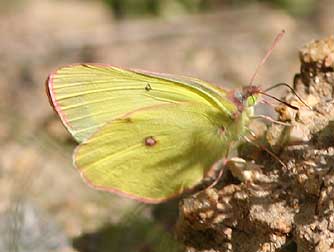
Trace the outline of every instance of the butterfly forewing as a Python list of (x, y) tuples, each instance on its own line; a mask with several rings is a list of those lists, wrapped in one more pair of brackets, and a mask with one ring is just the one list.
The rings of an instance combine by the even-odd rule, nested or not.
[(110, 66), (88, 65), (75, 65), (61, 68), (49, 76), (48, 83), (48, 92), (53, 106), (60, 116), (63, 122), (66, 127), (77, 141), (81, 142), (86, 139), (106, 123), (127, 113), (146, 107), (162, 104), (167, 104), (183, 102), (194, 102), (219, 108), (227, 115), (231, 115), (236, 109), (234, 104), (225, 98), (226, 94), (225, 92), (205, 82), (190, 78), (183, 77), (177, 78), (145, 72), (126, 70)]

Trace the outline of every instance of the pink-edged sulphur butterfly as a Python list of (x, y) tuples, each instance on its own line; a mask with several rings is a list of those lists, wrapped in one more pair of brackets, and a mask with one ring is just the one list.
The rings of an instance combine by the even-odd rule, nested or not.
[(198, 184), (209, 171), (216, 161), (227, 157), (228, 152), (247, 132), (247, 127), (253, 114), (253, 108), (259, 97), (260, 89), (252, 85), (236, 90), (226, 90), (201, 80), (188, 77), (154, 73), (136, 70), (129, 70), (111, 66), (92, 64), (79, 64), (60, 68), (49, 76), (47, 82), (47, 90), (50, 102), (67, 129), (79, 144), (74, 153), (74, 165), (87, 183), (96, 189), (114, 192), (148, 203), (158, 203), (173, 197)]

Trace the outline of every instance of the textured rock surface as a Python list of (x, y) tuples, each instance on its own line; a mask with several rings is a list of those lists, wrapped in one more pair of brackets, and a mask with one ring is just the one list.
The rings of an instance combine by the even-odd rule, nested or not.
[[(300, 252), (323, 252), (334, 251), (334, 103), (333, 99), (334, 91), (334, 36), (326, 39), (311, 42), (300, 50), (301, 72), (295, 75), (294, 82), (294, 88), (306, 103), (311, 106), (312, 110), (299, 101), (292, 93), (286, 95), (284, 100), (300, 108), (297, 112), (282, 105), (277, 106), (276, 110), (281, 121), (290, 122), (292, 126), (271, 125), (263, 134), (262, 139), (279, 157), (286, 166), (282, 165), (266, 153), (256, 150), (255, 161), (262, 169), (253, 169), (255, 176), (248, 175), (246, 180), (232, 169), (232, 174), (239, 178), (239, 182), (231, 181), (218, 188), (208, 189), (183, 200), (180, 205), (180, 215), (178, 223), (178, 236), (188, 248), (188, 252), (226, 252), (273, 252), (277, 251)], [(245, 157), (245, 153), (241, 152), (240, 156)], [(253, 152), (248, 150), (246, 155)], [(248, 167), (245, 171), (249, 172)]]

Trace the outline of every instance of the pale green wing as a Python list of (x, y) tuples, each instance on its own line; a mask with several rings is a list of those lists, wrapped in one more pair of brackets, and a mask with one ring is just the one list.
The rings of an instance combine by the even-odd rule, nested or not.
[(104, 126), (95, 133), (77, 148), (74, 157), (75, 166), (79, 169), (85, 181), (97, 189), (120, 193), (145, 202), (158, 203), (176, 195), (197, 184), (216, 161), (226, 156), (231, 143), (239, 138), (236, 131), (236, 122), (216, 108), (196, 103), (158, 105), (133, 112), (123, 118), (114, 120)]
[(232, 115), (236, 111), (236, 107), (231, 101), (226, 98), (226, 92), (203, 81), (185, 77), (175, 78), (170, 75), (157, 74), (132, 70), (126, 70), (110, 66), (94, 65), (74, 65), (61, 68), (49, 76), (47, 83), (48, 92), (52, 105), (58, 113), (63, 123), (77, 141), (81, 142), (86, 139), (99, 128), (111, 120), (132, 111), (141, 108), (160, 104), (184, 102), (194, 102), (201, 103), (218, 108), (228, 115)]

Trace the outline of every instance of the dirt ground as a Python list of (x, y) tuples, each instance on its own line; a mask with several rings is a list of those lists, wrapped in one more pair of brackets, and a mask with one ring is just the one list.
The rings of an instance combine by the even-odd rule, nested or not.
[[(330, 14), (334, 11), (333, 1), (320, 1), (317, 12), (310, 18), (294, 18), (283, 11), (266, 6), (253, 4), (238, 8), (229, 8), (206, 14), (193, 16), (182, 16), (160, 19), (135, 19), (115, 22), (102, 4), (96, 1), (54, 1), (32, 0), (18, 2), (18, 6), (11, 6), (0, 12), (0, 118), (0, 236), (0, 251), (162, 251), (167, 245), (154, 245), (157, 241), (147, 244), (140, 240), (149, 237), (152, 230), (163, 231), (152, 222), (152, 212), (150, 207), (141, 205), (131, 200), (90, 189), (82, 181), (78, 173), (72, 168), (71, 153), (75, 145), (48, 104), (44, 83), (47, 75), (57, 67), (78, 62), (96, 62), (162, 72), (194, 76), (227, 87), (246, 86), (256, 66), (277, 33), (282, 29), (286, 29), (286, 35), (262, 69), (255, 83), (264, 86), (280, 82), (292, 83), (294, 73), (299, 72), (298, 49), (309, 41), (333, 34), (334, 21)], [(96, 239), (104, 244), (110, 232), (115, 238), (107, 245), (115, 250), (104, 250), (96, 245)], [(116, 225), (120, 223), (135, 223), (131, 230)], [(138, 242), (131, 245), (125, 243), (136, 236), (140, 237)], [(168, 244), (173, 238), (167, 234), (165, 239)], [(127, 240), (121, 236), (128, 232)]]

